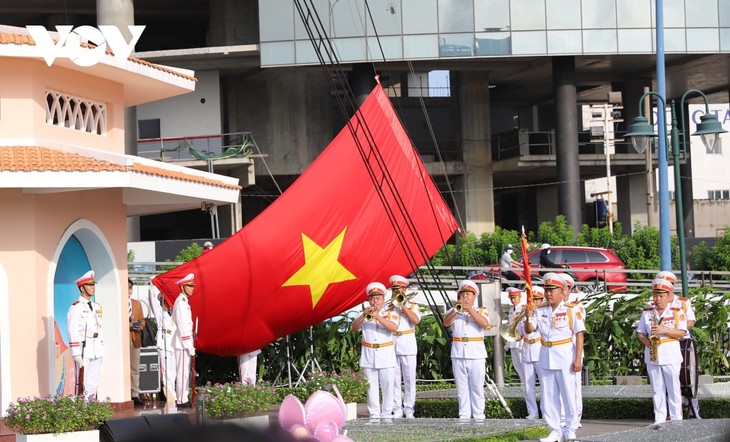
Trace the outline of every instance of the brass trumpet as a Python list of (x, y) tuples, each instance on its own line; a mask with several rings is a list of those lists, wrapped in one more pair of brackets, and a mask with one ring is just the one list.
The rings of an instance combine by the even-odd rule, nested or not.
[(460, 313), (464, 310), (463, 304), (460, 302), (458, 302), (454, 304), (453, 308), (455, 312)]
[(369, 322), (374, 320), (373, 312), (373, 308), (371, 307), (369, 307), (366, 312), (364, 316), (364, 320)]
[(386, 306), (392, 306), (396, 308), (400, 308), (408, 301), (414, 297), (417, 293), (406, 294), (401, 292), (398, 292), (390, 299)]

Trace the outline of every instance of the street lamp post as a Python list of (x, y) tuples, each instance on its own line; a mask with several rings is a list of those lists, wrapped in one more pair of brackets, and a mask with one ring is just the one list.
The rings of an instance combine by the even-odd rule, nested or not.
[[(709, 106), (705, 94), (697, 89), (690, 89), (684, 93), (680, 100), (681, 120), (677, 121), (675, 102), (671, 100), (671, 111), (672, 123), (670, 136), (673, 160), (675, 192), (676, 222), (680, 260), (680, 267), (683, 295), (687, 296), (688, 286), (684, 224), (684, 212), (682, 202), (681, 177), (679, 166), (680, 151), (679, 146), (679, 128), (681, 124), (682, 140), (685, 153), (689, 152), (687, 144), (684, 107), (687, 96), (691, 94), (698, 94), (703, 98), (705, 106), (705, 114), (700, 117), (701, 122), (697, 124), (697, 131), (692, 135), (700, 135), (705, 146), (709, 150), (714, 148), (720, 133), (726, 132), (715, 116), (709, 112)], [(625, 136), (631, 139), (633, 147), (637, 152), (642, 153), (648, 148), (651, 138), (657, 136), (647, 118), (642, 115), (642, 104), (645, 98), (652, 95), (656, 96), (661, 105), (659, 111), (662, 115), (666, 115), (666, 104), (663, 98), (656, 92), (644, 93), (639, 101), (639, 114), (634, 120)], [(660, 229), (665, 229), (659, 234), (669, 237), (669, 225), (660, 223)], [(660, 212), (669, 210), (668, 205), (668, 199), (663, 203), (667, 205), (662, 207), (663, 200), (660, 199)], [(662, 256), (668, 256), (671, 264), (671, 251), (667, 250), (661, 250)], [(666, 123), (660, 128), (665, 138), (667, 135)], [(659, 189), (660, 193), (663, 191), (668, 193), (667, 189)], [(659, 247), (663, 249), (663, 243)]]

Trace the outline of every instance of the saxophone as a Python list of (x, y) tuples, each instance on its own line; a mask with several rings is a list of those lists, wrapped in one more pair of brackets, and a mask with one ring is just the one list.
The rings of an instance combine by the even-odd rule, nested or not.
[[(650, 354), (650, 360), (653, 362), (657, 362), (658, 358), (658, 350), (660, 343), (660, 338), (658, 335), (652, 334), (649, 339), (650, 339), (650, 344), (649, 348)], [(657, 324), (656, 313), (652, 311), (652, 322), (651, 320), (652, 331)]]

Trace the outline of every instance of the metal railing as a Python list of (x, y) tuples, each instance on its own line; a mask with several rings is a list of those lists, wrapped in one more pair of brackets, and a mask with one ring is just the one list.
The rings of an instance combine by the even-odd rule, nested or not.
[(170, 161), (193, 160), (197, 159), (191, 151), (191, 147), (205, 156), (220, 156), (230, 149), (238, 148), (251, 138), (251, 132), (236, 132), (211, 135), (138, 139), (137, 144), (138, 156), (161, 161)]

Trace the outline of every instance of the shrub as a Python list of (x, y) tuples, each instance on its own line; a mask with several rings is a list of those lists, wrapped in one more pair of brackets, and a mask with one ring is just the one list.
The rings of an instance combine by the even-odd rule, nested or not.
[(43, 397), (27, 398), (19, 398), (16, 404), (11, 403), (6, 412), (5, 425), (16, 432), (27, 435), (32, 434), (57, 433), (92, 430), (96, 429), (107, 420), (113, 416), (114, 412), (109, 400), (102, 402), (85, 400), (83, 397), (58, 395), (48, 395)]
[(322, 371), (309, 373), (308, 377), (301, 387), (303, 397), (295, 394), (300, 400), (305, 401), (310, 395), (319, 390), (325, 389), (326, 391), (332, 385), (336, 385), (345, 403), (352, 402), (365, 402), (368, 386), (367, 378), (360, 372), (346, 370), (341, 373)]
[(197, 388), (198, 396), (204, 398), (207, 418), (214, 419), (236, 418), (267, 410), (277, 403), (278, 397), (276, 390), (266, 382), (253, 385), (246, 383), (233, 382), (225, 384), (208, 384)]

